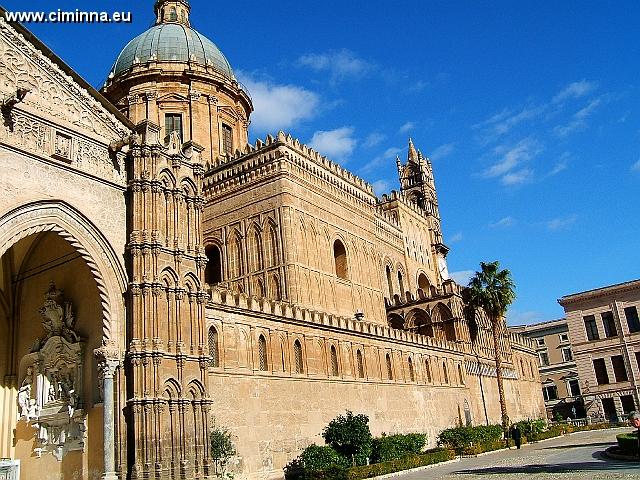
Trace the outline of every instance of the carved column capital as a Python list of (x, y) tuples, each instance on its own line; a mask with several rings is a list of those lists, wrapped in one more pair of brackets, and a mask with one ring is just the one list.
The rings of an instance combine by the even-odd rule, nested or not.
[(96, 356), (98, 369), (102, 378), (112, 378), (120, 364), (120, 356), (118, 350), (111, 346), (104, 346), (94, 350), (94, 355)]

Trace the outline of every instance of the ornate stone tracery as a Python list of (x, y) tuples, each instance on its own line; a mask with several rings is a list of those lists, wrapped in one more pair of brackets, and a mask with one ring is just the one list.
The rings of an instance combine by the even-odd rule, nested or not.
[(38, 457), (50, 452), (60, 461), (68, 451), (84, 450), (84, 444), (86, 425), (86, 414), (83, 409), (82, 388), (83, 384), (82, 377), (84, 343), (75, 329), (75, 319), (72, 302), (64, 300), (62, 291), (56, 288), (52, 281), (50, 288), (46, 293), (43, 306), (39, 310), (46, 335), (37, 340), (31, 352), (23, 357), (20, 363), (22, 382), (18, 394), (19, 417), (37, 430), (34, 452)]

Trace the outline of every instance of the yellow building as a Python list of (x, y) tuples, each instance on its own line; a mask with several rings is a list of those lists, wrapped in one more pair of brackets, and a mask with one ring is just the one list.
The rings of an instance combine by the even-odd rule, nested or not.
[[(154, 7), (157, 23), (124, 47), (99, 94), (25, 29), (0, 17), (0, 93), (3, 120), (0, 139), (0, 456), (20, 466), (22, 479), (208, 478), (213, 475), (208, 436), (215, 423), (232, 429), (238, 452), (233, 469), (240, 478), (282, 477), (282, 467), (311, 442), (320, 443), (322, 426), (346, 409), (369, 415), (373, 433), (427, 431), (432, 446), (440, 430), (462, 423), (499, 423), (500, 417), (490, 327), (484, 315), (469, 315), (459, 286), (448, 277), (433, 170), (428, 158), (409, 143), (406, 162), (397, 162), (401, 190), (376, 198), (370, 184), (281, 131), (249, 145), (247, 127), (254, 106), (218, 47), (191, 27), (191, 11), (187, 0), (157, 0)], [(532, 341), (502, 329), (501, 344), (509, 415), (513, 421), (545, 415)]]

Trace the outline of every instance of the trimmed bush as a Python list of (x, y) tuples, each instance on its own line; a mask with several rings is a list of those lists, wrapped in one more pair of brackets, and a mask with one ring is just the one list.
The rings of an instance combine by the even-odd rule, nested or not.
[(300, 458), (306, 470), (312, 471), (323, 470), (335, 465), (345, 467), (350, 466), (350, 462), (340, 455), (330, 446), (318, 446), (313, 444), (309, 446), (301, 453)]
[(332, 446), (336, 452), (356, 465), (366, 465), (371, 453), (372, 436), (368, 424), (369, 420), (368, 416), (361, 414), (355, 415), (351, 412), (347, 410), (346, 415), (340, 415), (330, 422), (324, 430), (322, 435), (326, 443)]
[(626, 433), (620, 434), (616, 436), (619, 447), (623, 455), (638, 456), (638, 439), (637, 432)]
[(459, 427), (448, 429), (441, 432), (438, 437), (438, 444), (447, 448), (451, 448), (459, 454), (463, 454), (467, 448), (477, 444), (486, 444), (501, 440), (503, 436), (502, 425), (488, 425), (490, 426)]
[(426, 434), (416, 433), (410, 434), (384, 435), (381, 437), (373, 439), (372, 446), (371, 463), (377, 463), (397, 460), (410, 455), (419, 455), (425, 447), (427, 438)]

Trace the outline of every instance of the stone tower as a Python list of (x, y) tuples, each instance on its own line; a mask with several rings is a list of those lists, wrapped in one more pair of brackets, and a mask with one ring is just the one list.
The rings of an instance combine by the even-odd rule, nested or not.
[(248, 118), (252, 108), (251, 101), (235, 79), (227, 61), (215, 45), (190, 27), (190, 4), (185, 0), (158, 0), (155, 4), (156, 24), (130, 42), (119, 56), (102, 92), (136, 123), (137, 135), (128, 140), (129, 145), (128, 174), (128, 236), (127, 251), (130, 282), (127, 301), (126, 416), (126, 439), (121, 434), (121, 445), (126, 445), (128, 473), (130, 479), (199, 479), (211, 476), (209, 456), (209, 409), (208, 368), (210, 360), (206, 336), (205, 305), (208, 298), (203, 281), (206, 258), (202, 244), (203, 178), (206, 163), (232, 151), (237, 146), (246, 145)]
[(175, 132), (182, 142), (191, 141), (203, 146), (202, 157), (206, 163), (216, 161), (220, 155), (231, 155), (247, 145), (249, 117), (253, 109), (251, 98), (236, 79), (228, 61), (215, 44), (191, 27), (191, 9), (188, 0), (157, 0), (154, 7), (155, 25), (129, 42), (118, 57), (101, 92), (136, 124), (145, 119), (160, 126), (159, 139), (161, 144), (169, 146), (171, 134)]
[(401, 191), (410, 202), (414, 204), (427, 215), (432, 236), (432, 245), (436, 253), (437, 267), (442, 278), (447, 280), (448, 276), (446, 260), (449, 249), (443, 242), (437, 195), (432, 164), (429, 158), (424, 156), (420, 151), (416, 149), (411, 139), (409, 140), (407, 160), (404, 166), (398, 156), (396, 160)]

